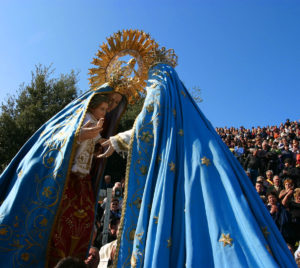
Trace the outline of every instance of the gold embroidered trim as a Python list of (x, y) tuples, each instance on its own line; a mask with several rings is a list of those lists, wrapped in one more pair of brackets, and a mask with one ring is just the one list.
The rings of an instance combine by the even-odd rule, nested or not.
[(121, 151), (128, 151), (129, 147), (129, 146), (119, 135), (115, 135), (117, 136), (115, 137), (119, 148)]
[(135, 129), (137, 121), (138, 116), (134, 122), (133, 129), (133, 133), (130, 140), (128, 154), (126, 169), (125, 184), (124, 198), (123, 200), (122, 213), (119, 227), (119, 231), (117, 239), (116, 255), (115, 259), (113, 263), (113, 268), (116, 268), (117, 266), (119, 256), (119, 252), (120, 248), (121, 238), (123, 234), (124, 221), (126, 210), (128, 198), (128, 192), (129, 176), (131, 165), (132, 154), (133, 144), (135, 136)]
[(65, 196), (66, 187), (68, 184), (70, 179), (70, 175), (73, 163), (74, 158), (76, 153), (77, 146), (78, 146), (77, 142), (79, 137), (80, 130), (81, 128), (88, 109), (89, 104), (94, 95), (99, 94), (110, 94), (111, 92), (112, 91), (106, 92), (101, 92), (93, 93), (90, 97), (89, 99), (86, 107), (79, 124), (74, 136), (74, 140), (72, 145), (72, 149), (68, 166), (67, 174), (66, 179), (64, 185), (64, 187), (59, 203), (53, 223), (50, 234), (47, 248), (46, 253), (46, 257), (45, 268), (48, 268), (49, 261), (50, 257), (51, 245), (52, 237), (54, 233), (58, 220), (58, 215), (60, 215), (62, 209), (61, 206), (63, 198), (64, 194)]

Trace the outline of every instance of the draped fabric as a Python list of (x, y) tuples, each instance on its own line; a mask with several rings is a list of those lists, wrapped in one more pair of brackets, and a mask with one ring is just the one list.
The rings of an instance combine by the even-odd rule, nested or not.
[(296, 267), (294, 260), (271, 217), (239, 163), (224, 144), (212, 126), (194, 102), (172, 67), (159, 63), (150, 70), (146, 98), (144, 106), (135, 123), (130, 143), (126, 177), (125, 195), (115, 263), (119, 267), (277, 267)]
[[(87, 251), (90, 238), (90, 232), (82, 232), (82, 228), (78, 228), (73, 232), (69, 223), (60, 215), (66, 215), (66, 199), (71, 198), (67, 205), (76, 204), (67, 214), (73, 214), (72, 225), (76, 225), (80, 221), (87, 217), (90, 231), (93, 223), (94, 199), (88, 194), (92, 193), (90, 178), (82, 178), (82, 180), (72, 177), (70, 172), (76, 149), (76, 140), (90, 100), (96, 93), (109, 94), (113, 89), (105, 85), (94, 91), (89, 91), (73, 101), (41, 127), (28, 141), (21, 149), (0, 177), (0, 267), (49, 267), (49, 259), (53, 262), (52, 253), (54, 237), (65, 245), (58, 248), (62, 251), (55, 257), (63, 257), (73, 251), (70, 247), (71, 243), (65, 241), (63, 235), (70, 239), (69, 235), (79, 236), (81, 243), (85, 245), (75, 255), (79, 252), (84, 255)], [(60, 225), (64, 229), (69, 229), (69, 233), (58, 235), (57, 229)]]

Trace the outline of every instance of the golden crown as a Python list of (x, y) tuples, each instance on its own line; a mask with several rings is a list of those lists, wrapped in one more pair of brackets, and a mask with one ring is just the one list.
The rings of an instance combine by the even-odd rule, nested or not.
[[(92, 62), (92, 63), (98, 67), (89, 69), (90, 79), (89, 79), (92, 89), (99, 87), (104, 83), (107, 83), (116, 90), (114, 91), (126, 96), (129, 102), (133, 102), (140, 97), (140, 93), (143, 93), (148, 77), (148, 70), (154, 65), (158, 63), (166, 63), (174, 67), (177, 65), (177, 57), (173, 49), (166, 50), (165, 48), (159, 48), (159, 46), (149, 35), (142, 31), (136, 30), (124, 30), (121, 32), (117, 32), (107, 39), (107, 43), (103, 43), (101, 46)], [(131, 57), (128, 61), (120, 60), (125, 56)]]

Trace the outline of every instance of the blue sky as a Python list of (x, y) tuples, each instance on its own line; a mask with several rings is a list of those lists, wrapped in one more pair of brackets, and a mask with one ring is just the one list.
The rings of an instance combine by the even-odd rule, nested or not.
[(112, 33), (122, 29), (140, 29), (151, 34), (156, 41), (168, 48), (174, 48), (179, 58), (179, 64), (176, 70), (188, 89), (196, 86), (201, 88), (203, 101), (199, 106), (214, 126), (256, 126), (277, 125), (287, 119), (300, 120), (299, 104), (300, 100), (300, 0), (199, 0), (195, 1), (159, 0), (146, 1), (140, 0), (35, 0), (0, 0), (0, 102), (5, 101), (8, 94), (13, 94), (23, 82), (28, 84), (36, 64), (48, 65), (52, 63), (57, 76), (61, 73), (68, 73), (73, 69), (80, 72), (78, 85), (81, 91), (88, 90), (88, 69), (93, 67), (90, 63), (98, 48)]

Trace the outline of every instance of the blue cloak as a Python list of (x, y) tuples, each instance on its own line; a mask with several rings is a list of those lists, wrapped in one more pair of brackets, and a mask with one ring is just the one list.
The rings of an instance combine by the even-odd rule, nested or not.
[(0, 267), (47, 267), (47, 261), (52, 231), (60, 206), (61, 198), (66, 184), (67, 184), (73, 160), (76, 147), (76, 139), (90, 101), (93, 96), (98, 93), (104, 94), (112, 92), (112, 88), (105, 85), (94, 91), (89, 91), (73, 101), (41, 127), (27, 142), (21, 149), (0, 177)]
[(178, 77), (174, 69), (167, 65), (159, 64), (150, 69), (146, 98), (143, 109), (135, 121), (129, 149), (124, 200), (115, 263), (117, 267), (266, 267), (296, 267), (295, 262), (274, 222), (239, 163), (223, 142), (195, 103)]

